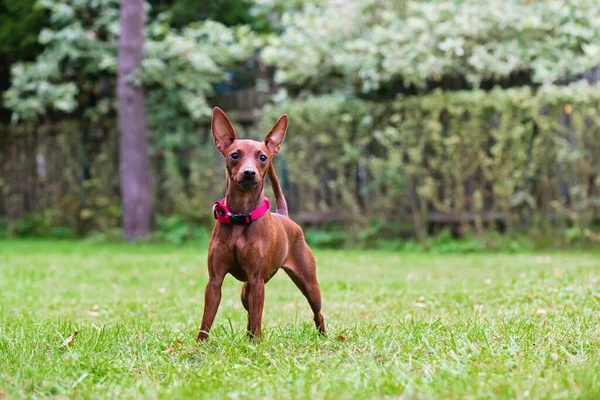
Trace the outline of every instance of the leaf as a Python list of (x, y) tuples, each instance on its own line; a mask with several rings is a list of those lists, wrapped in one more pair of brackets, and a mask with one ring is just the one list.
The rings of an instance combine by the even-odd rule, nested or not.
[(63, 350), (69, 347), (73, 346), (75, 337), (78, 335), (79, 331), (75, 331), (70, 337), (66, 339), (60, 347), (61, 350)]

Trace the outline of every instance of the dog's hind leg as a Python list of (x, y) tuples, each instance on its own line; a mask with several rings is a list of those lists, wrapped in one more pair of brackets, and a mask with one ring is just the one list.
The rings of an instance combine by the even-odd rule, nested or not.
[[(249, 312), (249, 303), (248, 294), (249, 293), (248, 288), (248, 282), (244, 282), (242, 287), (241, 294), (241, 301), (243, 306), (247, 312)], [(247, 328), (248, 334), (250, 331), (250, 317), (249, 313), (248, 314), (248, 319)]]
[(314, 322), (320, 334), (325, 334), (326, 331), (323, 317), (321, 313), (321, 293), (316, 274), (316, 265), (314, 257), (309, 247), (304, 241), (299, 241), (297, 247), (292, 253), (296, 255), (292, 258), (288, 258), (282, 267), (306, 298), (311, 308), (314, 315)]

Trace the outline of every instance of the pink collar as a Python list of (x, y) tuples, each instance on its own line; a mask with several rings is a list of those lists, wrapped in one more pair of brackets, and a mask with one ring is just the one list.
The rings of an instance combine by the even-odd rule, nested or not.
[(225, 199), (223, 199), (219, 202), (215, 202), (213, 209), (213, 214), (216, 220), (224, 224), (243, 225), (248, 225), (265, 214), (270, 208), (270, 203), (269, 199), (265, 197), (263, 202), (260, 206), (249, 213), (232, 214), (225, 204)]

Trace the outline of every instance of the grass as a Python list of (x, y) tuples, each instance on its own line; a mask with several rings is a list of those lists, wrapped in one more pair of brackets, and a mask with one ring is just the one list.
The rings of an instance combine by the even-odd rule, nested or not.
[[(546, 255), (433, 255), (362, 251), (316, 251), (328, 337), (317, 337), (306, 301), (284, 273), (280, 273), (267, 285), (263, 328), (265, 336), (261, 344), (249, 343), (244, 333), (246, 316), (239, 300), (240, 283), (229, 277), (225, 282), (222, 300), (210, 341), (199, 345), (194, 342), (202, 315), (203, 291), (207, 276), (205, 248), (156, 246), (94, 245), (78, 242), (0, 241), (0, 397), (23, 398), (53, 396), (61, 398), (319, 398), (336, 399), (387, 398), (599, 398), (600, 389), (600, 253), (561, 253)], [(79, 331), (72, 347), (61, 350), (60, 345), (75, 331)]]

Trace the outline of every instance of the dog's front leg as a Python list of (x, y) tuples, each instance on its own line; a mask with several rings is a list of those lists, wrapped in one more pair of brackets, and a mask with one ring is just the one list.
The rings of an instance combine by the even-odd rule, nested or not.
[(260, 339), (262, 335), (261, 325), (265, 294), (264, 288), (265, 284), (263, 278), (258, 277), (248, 281), (248, 292), (249, 316), (248, 333), (251, 339)]
[(221, 289), (224, 278), (224, 275), (218, 274), (219, 275), (209, 274), (209, 281), (206, 286), (205, 291), (204, 313), (199, 333), (198, 332), (197, 341), (202, 341), (206, 340), (215, 318), (221, 299)]

